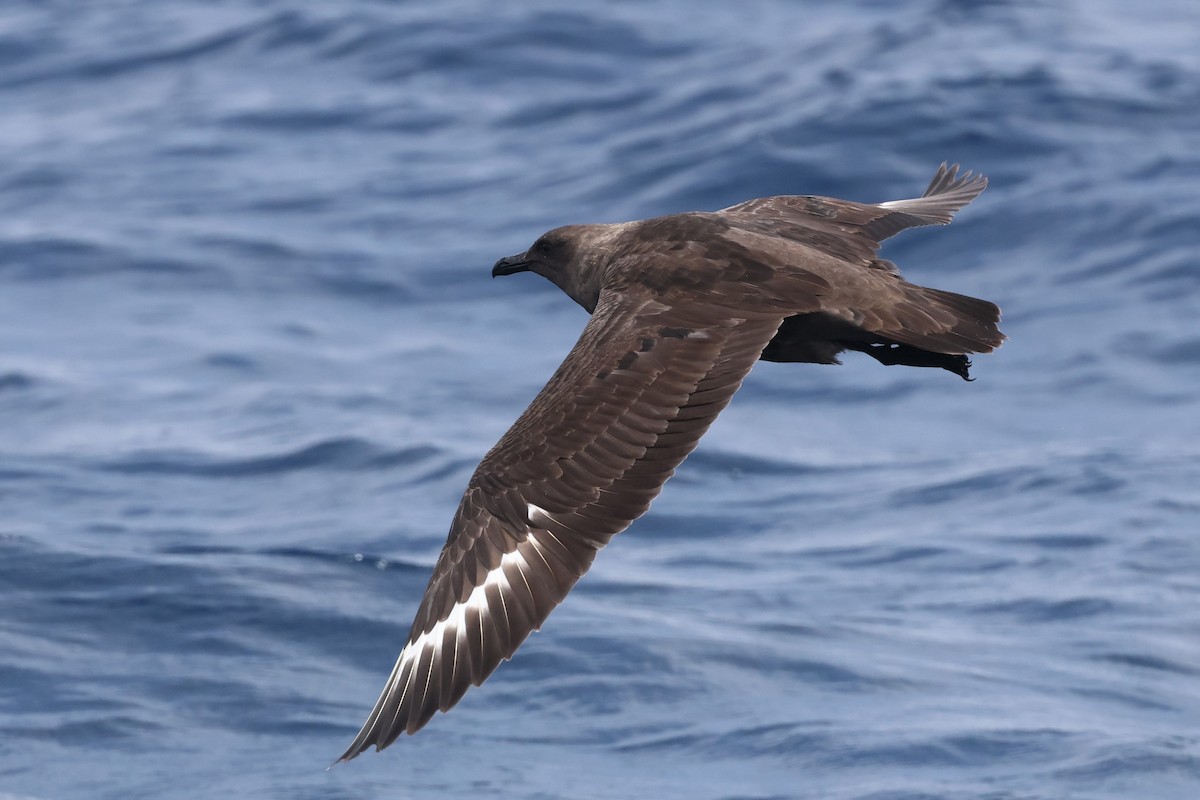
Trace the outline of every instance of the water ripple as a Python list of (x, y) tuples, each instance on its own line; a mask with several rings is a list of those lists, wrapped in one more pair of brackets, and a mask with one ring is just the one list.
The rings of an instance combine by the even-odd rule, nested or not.
[(186, 452), (167, 454), (146, 453), (102, 464), (100, 468), (108, 471), (129, 474), (145, 474), (229, 478), (277, 474), (310, 469), (357, 470), (374, 470), (421, 464), (440, 454), (435, 448), (424, 446), (388, 450), (362, 439), (338, 438), (315, 443), (283, 454), (232, 459), (222, 459)]

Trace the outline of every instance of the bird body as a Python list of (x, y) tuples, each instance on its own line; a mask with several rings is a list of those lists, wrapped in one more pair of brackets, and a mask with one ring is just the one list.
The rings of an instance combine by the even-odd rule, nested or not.
[(737, 389), (756, 361), (835, 363), (843, 350), (859, 350), (886, 364), (940, 367), (969, 380), (969, 354), (989, 352), (1002, 343), (998, 308), (990, 302), (909, 283), (877, 253), (881, 240), (909, 227), (944, 223), (985, 188), (987, 181), (943, 164), (922, 197), (871, 205), (805, 195), (755, 199), (717, 212), (691, 212), (613, 225), (573, 225), (549, 231), (523, 253), (497, 261), (493, 276), (531, 271), (546, 277), (592, 314), (579, 340), (539, 395), (480, 463), (468, 484), (402, 652), (368, 720), (341, 760), (420, 729), (437, 710), (448, 711), (471, 685), (478, 685), (539, 626), (587, 570), (597, 551), (642, 514)]

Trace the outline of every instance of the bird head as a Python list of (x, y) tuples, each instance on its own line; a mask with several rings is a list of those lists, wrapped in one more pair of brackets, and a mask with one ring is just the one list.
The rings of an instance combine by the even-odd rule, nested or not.
[(590, 312), (594, 310), (603, 281), (604, 269), (612, 252), (609, 244), (621, 225), (570, 225), (554, 229), (540, 236), (529, 249), (522, 253), (500, 259), (492, 269), (493, 277), (530, 271), (548, 279), (574, 300)]

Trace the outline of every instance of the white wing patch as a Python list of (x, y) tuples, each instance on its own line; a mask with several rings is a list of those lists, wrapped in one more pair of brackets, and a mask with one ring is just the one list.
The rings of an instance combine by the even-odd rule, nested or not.
[[(456, 668), (460, 648), (468, 646), (465, 640), (467, 631), (466, 616), (468, 609), (474, 608), (483, 619), (493, 614), (508, 616), (505, 598), (512, 596), (513, 589), (504, 571), (506, 567), (515, 565), (519, 573), (523, 576), (529, 564), (519, 551), (515, 550), (503, 555), (498, 566), (487, 573), (482, 583), (475, 587), (465, 601), (455, 604), (447, 617), (406, 645), (401, 652), (393, 669), (385, 697), (389, 700), (398, 692), (402, 694), (396, 707), (399, 712), (411, 691), (426, 691), (433, 671), (445, 654), (441, 653), (447, 628), (453, 633), (454, 645), (453, 661)], [(492, 586), (496, 588), (503, 607), (490, 609), (486, 593)], [(530, 532), (527, 537), (538, 551), (542, 546)], [(530, 514), (547, 512), (530, 503)], [(407, 669), (408, 674), (402, 683), (400, 679)]]

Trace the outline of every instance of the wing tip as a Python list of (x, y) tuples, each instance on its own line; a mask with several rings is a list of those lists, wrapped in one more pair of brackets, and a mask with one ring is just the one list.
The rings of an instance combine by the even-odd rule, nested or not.
[[(367, 737), (363, 736), (369, 731), (364, 728), (358, 735), (345, 752), (332, 762), (326, 769), (327, 772), (341, 764), (348, 762), (370, 749), (373, 742), (369, 741)], [(376, 741), (374, 742), (377, 752), (381, 749)]]
[(956, 212), (979, 196), (989, 186), (987, 177), (969, 170), (960, 172), (960, 165), (943, 161), (935, 173), (924, 193), (920, 197), (880, 203), (880, 207), (912, 217), (916, 225), (942, 225), (950, 223)]
[(393, 730), (390, 738), (381, 738), (381, 732), (377, 713), (378, 707), (355, 737), (349, 746), (327, 769), (331, 769), (336, 766), (350, 761), (374, 747), (376, 752), (380, 752), (397, 738), (399, 733), (405, 732), (403, 726), (398, 730)]
[(957, 196), (970, 195), (963, 203), (964, 205), (983, 191), (988, 186), (988, 180), (986, 176), (967, 170), (960, 173), (960, 166), (957, 162), (953, 164), (943, 161), (936, 172), (922, 197), (925, 198), (953, 194)]

